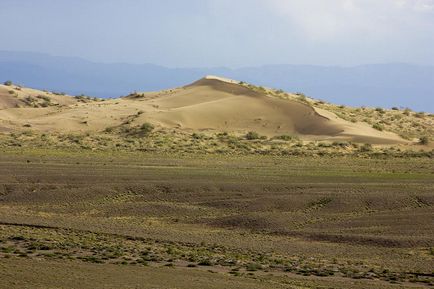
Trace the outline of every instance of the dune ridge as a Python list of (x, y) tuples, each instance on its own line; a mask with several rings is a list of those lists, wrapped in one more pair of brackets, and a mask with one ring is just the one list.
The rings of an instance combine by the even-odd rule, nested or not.
[(0, 85), (0, 131), (20, 130), (24, 127), (42, 131), (98, 132), (110, 127), (123, 125), (129, 118), (129, 125), (139, 125), (147, 121), (162, 129), (177, 129), (186, 131), (219, 132), (228, 132), (241, 135), (251, 130), (269, 137), (280, 135), (295, 135), (304, 140), (342, 140), (376, 144), (388, 144), (405, 143), (406, 141), (393, 133), (376, 130), (366, 124), (349, 122), (338, 117), (333, 113), (293, 99), (282, 99), (270, 96), (266, 89), (256, 90), (238, 81), (216, 76), (207, 76), (186, 86), (157, 92), (135, 93), (125, 97), (102, 101), (79, 101), (79, 98), (13, 86)]

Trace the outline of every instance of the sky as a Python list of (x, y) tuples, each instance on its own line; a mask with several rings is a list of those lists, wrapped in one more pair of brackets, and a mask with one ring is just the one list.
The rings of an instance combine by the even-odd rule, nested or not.
[(259, 66), (269, 64), (299, 64), (352, 66), (362, 64), (400, 62), (427, 65), (434, 65), (434, 0), (181, 0), (15, 0), (0, 0), (0, 50), (41, 52), (61, 56), (75, 56), (98, 62), (152, 63), (172, 67), (234, 67)]

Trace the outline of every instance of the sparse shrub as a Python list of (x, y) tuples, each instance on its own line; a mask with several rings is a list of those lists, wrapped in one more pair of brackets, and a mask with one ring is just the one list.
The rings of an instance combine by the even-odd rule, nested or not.
[(305, 94), (301, 93), (296, 93), (297, 97), (298, 95), (298, 100), (303, 102), (307, 102), (307, 98)]
[(425, 117), (425, 113), (423, 112), (419, 112), (414, 115), (414, 116), (418, 118), (424, 118)]
[(382, 131), (384, 130), (383, 126), (377, 123), (376, 123), (372, 125), (373, 128), (377, 130)]
[(320, 142), (316, 145), (319, 147), (324, 148), (328, 148), (332, 146), (333, 145), (327, 142)]
[(256, 132), (252, 131), (248, 132), (246, 135), (246, 139), (249, 140), (255, 140), (260, 139), (261, 136)]
[(350, 143), (349, 142), (341, 141), (334, 141), (332, 144), (332, 146), (337, 147), (343, 147), (341, 148), (349, 147), (350, 145)]
[(419, 139), (419, 144), (422, 145), (428, 145), (429, 143), (429, 138), (426, 136), (424, 136)]
[(39, 95), (35, 97), (43, 100), (47, 102), (51, 102), (51, 98), (47, 96), (43, 95)]
[(276, 136), (275, 139), (281, 139), (279, 140), (289, 141), (299, 139), (295, 136), (289, 135), (278, 135), (280, 136)]
[(150, 123), (147, 122), (143, 123), (140, 127), (141, 134), (142, 133), (146, 135), (150, 134), (154, 129), (154, 126)]
[(50, 104), (50, 102), (44, 101), (45, 102), (41, 103), (41, 106), (45, 108), (49, 106)]
[(212, 266), (213, 264), (213, 262), (212, 261), (208, 259), (205, 259), (201, 261), (197, 264), (199, 265), (202, 266)]
[(392, 110), (398, 111), (400, 109), (397, 107), (392, 107)]
[(366, 144), (363, 145), (358, 149), (362, 152), (369, 152), (373, 150), (371, 149), (373, 149), (371, 144), (366, 143)]
[(385, 112), (383, 108), (378, 107), (374, 110), (377, 112), (381, 114), (384, 114)]
[(222, 133), (218, 133), (217, 136), (219, 138), (225, 138), (229, 135), (228, 132), (220, 132)]
[(247, 266), (246, 270), (249, 271), (256, 271), (262, 269), (262, 266), (260, 264), (254, 263), (249, 263)]
[(407, 140), (411, 140), (413, 138), (411, 136), (405, 133), (403, 133), (399, 134), (400, 137)]
[(13, 82), (12, 84), (12, 81), (8, 80), (4, 82), (4, 85), (7, 86), (12, 86)]
[(204, 135), (199, 133), (193, 133), (192, 136), (193, 139), (195, 139), (199, 140), (204, 138)]
[(107, 133), (112, 133), (114, 130), (114, 128), (112, 127), (108, 127), (103, 131)]

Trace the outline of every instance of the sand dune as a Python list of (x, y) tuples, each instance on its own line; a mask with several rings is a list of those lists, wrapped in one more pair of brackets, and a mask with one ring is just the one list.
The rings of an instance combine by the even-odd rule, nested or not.
[[(150, 93), (137, 93), (130, 96), (112, 100), (81, 103), (74, 98), (25, 88), (20, 90), (0, 85), (0, 130), (7, 131), (15, 130), (26, 126), (36, 130), (65, 132), (70, 131), (101, 131), (108, 127), (121, 125), (130, 118), (130, 126), (139, 125), (145, 122), (151, 122), (159, 128), (179, 129), (189, 131), (231, 132), (237, 134), (243, 134), (251, 130), (270, 137), (278, 135), (297, 135), (303, 139), (312, 140), (345, 140), (383, 144), (406, 142), (395, 134), (377, 131), (366, 124), (352, 123), (339, 118), (331, 112), (318, 109), (296, 100), (281, 99), (269, 96), (266, 92), (254, 90), (233, 80), (214, 76), (208, 76), (189, 85), (180, 88)], [(29, 95), (35, 102), (29, 101)]]
[(144, 115), (141, 118), (148, 118), (164, 126), (177, 127), (194, 130), (221, 130), (242, 133), (251, 130), (270, 136), (281, 134), (336, 135), (344, 129), (333, 124), (326, 118), (316, 113), (314, 109), (304, 104), (298, 102), (271, 98), (265, 95), (234, 83), (215, 79), (205, 78), (172, 93), (150, 101), (160, 109)]
[(58, 94), (29, 88), (25, 88), (13, 85), (8, 86), (4, 85), (0, 85), (0, 109), (14, 108), (33, 107), (40, 107), (72, 105), (77, 102), (75, 98), (62, 94)]

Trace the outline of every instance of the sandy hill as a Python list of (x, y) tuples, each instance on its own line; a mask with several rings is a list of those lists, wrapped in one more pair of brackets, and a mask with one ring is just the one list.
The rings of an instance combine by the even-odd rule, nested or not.
[(76, 99), (61, 93), (50, 92), (27, 88), (11, 84), (9, 85), (0, 85), (0, 109), (17, 108), (40, 108), (54, 106), (65, 106), (73, 104), (77, 102)]
[(136, 127), (146, 122), (150, 122), (158, 129), (171, 129), (194, 132), (229, 132), (242, 135), (251, 130), (269, 137), (281, 135), (297, 135), (300, 139), (313, 140), (344, 140), (364, 143), (383, 144), (405, 143), (406, 141), (394, 133), (375, 129), (369, 124), (362, 122), (353, 122), (345, 120), (329, 110), (299, 100), (293, 95), (287, 94), (286, 98), (278, 97), (265, 88), (260, 88), (240, 82), (215, 76), (208, 76), (187, 86), (158, 92), (134, 93), (122, 98), (108, 100), (82, 101), (78, 98), (14, 86), (0, 86), (0, 131), (13, 131), (23, 129), (29, 129), (47, 132), (51, 131), (62, 132), (101, 132), (108, 128), (127, 126)]

